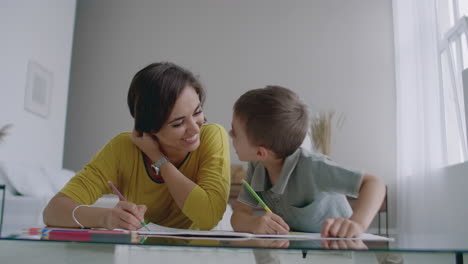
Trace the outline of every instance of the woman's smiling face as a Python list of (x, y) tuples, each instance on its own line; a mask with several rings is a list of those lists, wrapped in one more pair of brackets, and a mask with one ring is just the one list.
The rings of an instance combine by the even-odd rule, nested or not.
[(197, 149), (200, 144), (200, 129), (204, 122), (204, 115), (199, 97), (194, 88), (190, 86), (186, 86), (178, 97), (168, 118), (159, 131), (155, 134), (157, 137), (162, 149), (169, 155), (172, 153), (177, 153), (186, 154)]

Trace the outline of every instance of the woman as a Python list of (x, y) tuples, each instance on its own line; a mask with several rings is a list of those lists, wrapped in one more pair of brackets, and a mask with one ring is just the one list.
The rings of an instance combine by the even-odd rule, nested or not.
[[(171, 227), (209, 230), (215, 226), (222, 217), (226, 207), (230, 183), (230, 172), (229, 145), (226, 131), (217, 124), (204, 125), (205, 119), (202, 108), (204, 100), (204, 89), (192, 73), (172, 63), (154, 63), (139, 71), (132, 80), (127, 98), (130, 112), (135, 122), (135, 128), (132, 133), (128, 132), (118, 135), (102, 148), (88, 164), (72, 178), (60, 192), (51, 199), (43, 214), (45, 224), (50, 226), (120, 229), (139, 230), (143, 221)], [(113, 193), (108, 181), (112, 182), (128, 201), (121, 201), (113, 208), (88, 207), (104, 194)]]

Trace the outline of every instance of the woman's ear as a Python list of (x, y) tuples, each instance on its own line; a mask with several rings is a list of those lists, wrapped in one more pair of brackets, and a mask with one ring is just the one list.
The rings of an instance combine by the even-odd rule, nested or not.
[(150, 133), (151, 136), (154, 140), (158, 140), (157, 133), (159, 132), (156, 131), (154, 131)]

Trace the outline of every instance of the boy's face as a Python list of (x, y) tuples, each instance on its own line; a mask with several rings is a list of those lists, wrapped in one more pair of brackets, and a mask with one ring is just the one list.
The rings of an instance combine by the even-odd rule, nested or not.
[(258, 161), (257, 151), (257, 147), (250, 144), (247, 138), (245, 126), (245, 123), (242, 121), (234, 114), (232, 119), (231, 130), (228, 132), (232, 139), (233, 145), (240, 161)]

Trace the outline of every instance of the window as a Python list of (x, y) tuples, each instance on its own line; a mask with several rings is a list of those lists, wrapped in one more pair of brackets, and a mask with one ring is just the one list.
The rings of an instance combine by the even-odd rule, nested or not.
[[(468, 90), (464, 91), (463, 77), (463, 72), (468, 77), (468, 0), (438, 0), (437, 5), (439, 48), (439, 53), (441, 89), (441, 104), (445, 126), (445, 135), (447, 150), (447, 161), (449, 165), (459, 163), (468, 160), (467, 128), (466, 123), (468, 112)], [(465, 77), (465, 87), (468, 87), (468, 79)]]

